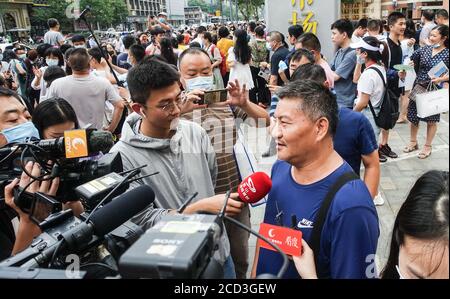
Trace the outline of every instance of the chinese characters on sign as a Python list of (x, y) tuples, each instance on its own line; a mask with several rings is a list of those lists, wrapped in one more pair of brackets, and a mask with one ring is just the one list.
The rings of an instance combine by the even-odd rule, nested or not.
[[(313, 20), (314, 15), (315, 15), (313, 11), (309, 11), (305, 10), (305, 3), (306, 1), (309, 7), (313, 4), (314, 0), (291, 0), (292, 10), (292, 18), (289, 22), (294, 25), (301, 24), (303, 27), (305, 32), (311, 32), (317, 35), (317, 30), (318, 22)], [(299, 12), (297, 9), (297, 2), (299, 5)], [(305, 17), (302, 21), (301, 17)]]

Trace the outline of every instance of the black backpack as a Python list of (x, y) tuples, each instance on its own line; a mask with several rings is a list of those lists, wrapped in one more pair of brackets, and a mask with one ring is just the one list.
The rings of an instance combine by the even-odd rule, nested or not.
[(382, 80), (384, 85), (385, 91), (381, 103), (380, 111), (377, 116), (374, 109), (369, 99), (369, 106), (374, 117), (376, 125), (380, 128), (387, 130), (393, 129), (395, 126), (400, 114), (399, 111), (399, 102), (398, 98), (393, 91), (389, 89), (380, 70), (376, 68), (369, 68), (374, 70), (378, 73)]

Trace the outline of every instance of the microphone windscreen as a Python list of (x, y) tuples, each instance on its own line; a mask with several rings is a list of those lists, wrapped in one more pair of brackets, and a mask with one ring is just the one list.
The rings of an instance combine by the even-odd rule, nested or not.
[(143, 185), (124, 193), (97, 211), (91, 216), (90, 221), (92, 223), (94, 230), (94, 234), (98, 236), (103, 236), (109, 233), (127, 221), (150, 205), (154, 201), (155, 197), (154, 191), (148, 185)]
[(96, 153), (101, 152), (105, 153), (109, 151), (114, 145), (113, 135), (109, 132), (105, 131), (94, 131), (89, 134), (89, 138), (88, 142), (89, 146), (89, 153)]
[(241, 183), (238, 188), (238, 192), (240, 199), (244, 202), (251, 204), (259, 202), (262, 199), (270, 192), (272, 186), (272, 182), (270, 178), (266, 173), (262, 172), (257, 172), (244, 179)]

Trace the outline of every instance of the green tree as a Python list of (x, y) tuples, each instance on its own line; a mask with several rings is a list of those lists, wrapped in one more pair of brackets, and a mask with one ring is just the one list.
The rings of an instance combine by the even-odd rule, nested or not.
[(238, 3), (240, 12), (246, 21), (253, 19), (257, 20), (259, 18), (260, 10), (264, 6), (265, 2), (264, 0), (239, 0)]
[(208, 13), (212, 13), (214, 9), (214, 5), (212, 6), (211, 7), (210, 3), (211, 5), (210, 0), (207, 2), (203, 0), (189, 0), (188, 2), (188, 6), (199, 6), (202, 10), (203, 12)]
[[(80, 13), (88, 4), (94, 12), (88, 15), (88, 20), (94, 24), (98, 23), (106, 27), (110, 25), (115, 25), (121, 23), (128, 14), (127, 6), (123, 0), (81, 0), (79, 3)], [(74, 0), (68, 0), (64, 1), (60, 0), (47, 0), (48, 7), (33, 8), (31, 15), (32, 21), (45, 22), (50, 18), (56, 18), (60, 22), (62, 29), (71, 31), (73, 28), (74, 16), (73, 14)]]

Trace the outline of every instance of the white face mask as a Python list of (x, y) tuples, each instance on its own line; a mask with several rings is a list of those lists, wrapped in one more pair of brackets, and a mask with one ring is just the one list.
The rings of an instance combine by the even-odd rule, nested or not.
[(86, 45), (77, 45), (75, 46), (73, 47), (75, 48), (86, 48)]
[(208, 91), (209, 90), (213, 90), (214, 88), (214, 76), (213, 75), (204, 77), (201, 76), (191, 79), (184, 80), (186, 81), (186, 91), (190, 92), (196, 89), (204, 90)]
[(51, 66), (57, 66), (59, 64), (59, 60), (57, 59), (51, 59), (47, 58), (46, 60), (46, 64), (50, 67)]

